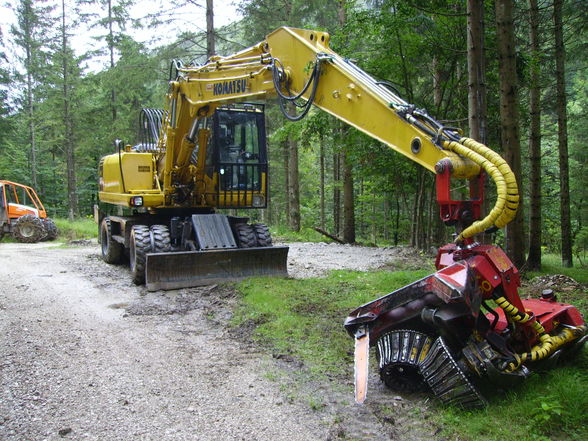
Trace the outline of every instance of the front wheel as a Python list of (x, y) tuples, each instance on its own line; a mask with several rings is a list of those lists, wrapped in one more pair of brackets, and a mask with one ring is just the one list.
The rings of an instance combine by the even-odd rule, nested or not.
[(14, 221), (12, 236), (19, 242), (26, 243), (33, 243), (41, 241), (45, 235), (45, 230), (42, 222), (39, 217), (32, 215), (23, 215)]
[(252, 225), (257, 241), (257, 246), (262, 247), (272, 247), (272, 239), (271, 234), (267, 225), (262, 223), (255, 223)]
[(171, 239), (169, 229), (166, 225), (152, 225), (150, 228), (150, 233), (153, 237), (153, 244), (155, 249), (151, 251), (157, 253), (169, 252), (171, 249)]
[(130, 268), (132, 275), (132, 281), (137, 285), (145, 284), (145, 274), (146, 254), (151, 251), (151, 240), (149, 228), (145, 225), (134, 225), (131, 230), (130, 237), (130, 243), (129, 256)]
[(253, 248), (257, 246), (257, 241), (255, 233), (253, 226), (245, 223), (238, 223), (235, 227), (237, 242), (239, 248)]

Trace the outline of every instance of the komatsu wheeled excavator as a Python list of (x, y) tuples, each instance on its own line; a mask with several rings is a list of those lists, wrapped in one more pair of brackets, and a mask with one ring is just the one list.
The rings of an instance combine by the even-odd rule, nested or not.
[[(519, 196), (515, 177), (507, 163), (491, 149), (461, 134), (461, 130), (445, 126), (422, 110), (403, 100), (387, 82), (380, 82), (330, 49), (328, 33), (282, 27), (268, 35), (265, 41), (227, 57), (211, 57), (203, 66), (173, 64), (165, 110), (144, 109), (142, 116), (143, 137), (136, 146), (118, 146), (118, 152), (101, 159), (98, 217), (104, 260), (117, 263), (127, 250), (134, 281), (153, 289), (182, 287), (255, 275), (286, 275), (287, 247), (274, 247), (265, 224), (248, 224), (248, 218), (215, 214), (217, 208), (260, 208), (266, 206), (268, 177), (263, 108), (258, 102), (276, 97), (285, 116), (291, 120), (303, 119), (313, 104), (435, 173), (437, 197), (443, 222), (456, 228), (456, 241), (440, 248), (436, 261), (437, 272), (356, 309), (345, 319), (345, 328), (355, 340), (355, 368), (356, 402), (364, 402), (367, 391), (369, 348), (374, 346), (381, 379), (392, 389), (403, 391), (427, 387), (444, 403), (475, 407), (486, 403), (478, 385), (490, 382), (507, 386), (527, 376), (531, 370), (554, 364), (559, 357), (573, 353), (586, 341), (587, 327), (576, 307), (557, 302), (556, 294), (546, 289), (540, 299), (521, 299), (518, 293), (520, 275), (505, 253), (497, 246), (480, 244), (475, 236), (504, 227), (516, 216)], [(482, 218), (483, 181), (489, 176), (496, 186), (496, 205)], [(465, 200), (452, 200), (451, 181), (456, 179), (469, 181), (469, 197)]]

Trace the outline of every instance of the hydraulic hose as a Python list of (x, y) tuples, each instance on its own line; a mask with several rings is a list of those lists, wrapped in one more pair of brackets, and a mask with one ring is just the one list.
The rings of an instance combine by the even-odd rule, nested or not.
[(496, 220), (501, 216), (504, 211), (506, 200), (506, 195), (507, 189), (505, 180), (503, 175), (497, 167), (493, 163), (474, 151), (460, 143), (453, 141), (445, 141), (444, 147), (472, 161), (480, 166), (492, 179), (495, 183), (497, 190), (497, 196), (495, 205), (485, 218), (475, 222), (460, 233), (456, 239), (456, 243), (462, 240), (476, 235), (495, 225)]
[(515, 218), (519, 202), (519, 195), (516, 177), (506, 161), (498, 154), (486, 146), (472, 139), (463, 137), (460, 141), (462, 144), (478, 153), (491, 162), (499, 169), (503, 176), (506, 184), (506, 202), (505, 209), (500, 217), (495, 221), (495, 227), (502, 228)]
[[(575, 328), (564, 328), (556, 335), (551, 335), (547, 334), (543, 326), (536, 320), (532, 322), (532, 328), (536, 331), (540, 342), (528, 352), (520, 354), (514, 354), (515, 361), (511, 362), (506, 366), (505, 371), (509, 373), (515, 371), (523, 364), (528, 361), (534, 362), (545, 358), (561, 346), (574, 340), (578, 335), (586, 333), (586, 326)], [(497, 304), (512, 321), (523, 324), (527, 323), (534, 318), (525, 312), (521, 312), (504, 297), (499, 297), (494, 300)]]
[[(319, 80), (320, 72), (320, 66), (321, 58), (317, 56), (311, 75), (299, 94), (292, 95), (289, 88), (287, 80), (287, 76), (281, 63), (277, 58), (273, 58), (273, 64), (272, 75), (275, 90), (278, 96), (278, 100), (280, 108), (284, 116), (289, 120), (294, 122), (303, 119), (310, 110), (315, 98)], [(291, 115), (288, 112), (284, 103), (291, 102), (295, 106), (303, 109), (301, 113), (297, 115)], [(303, 97), (311, 84), (312, 86), (309, 98), (305, 104), (299, 104), (295, 101)], [(282, 83), (285, 83), (285, 87), (287, 91), (288, 95), (283, 94), (281, 90)]]
[(471, 160), (482, 168), (492, 179), (496, 185), (497, 195), (495, 205), (485, 218), (475, 222), (460, 233), (456, 239), (458, 241), (472, 237), (492, 227), (502, 228), (516, 216), (519, 200), (518, 189), (515, 175), (502, 157), (484, 145), (470, 138), (461, 138), (459, 142), (453, 141), (444, 141), (443, 147)]

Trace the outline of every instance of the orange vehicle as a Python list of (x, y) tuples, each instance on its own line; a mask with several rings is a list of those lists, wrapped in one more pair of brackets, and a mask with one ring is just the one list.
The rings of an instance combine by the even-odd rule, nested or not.
[(32, 243), (44, 240), (53, 240), (57, 237), (58, 231), (56, 226), (52, 219), (49, 218), (43, 205), (35, 191), (32, 187), (5, 180), (0, 180), (0, 239), (7, 233), (11, 234), (17, 241), (27, 243)]

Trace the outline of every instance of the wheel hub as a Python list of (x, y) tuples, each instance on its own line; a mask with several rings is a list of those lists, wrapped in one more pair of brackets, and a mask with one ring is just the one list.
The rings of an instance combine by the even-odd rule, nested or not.
[(31, 237), (34, 233), (34, 228), (30, 225), (23, 225), (20, 229), (21, 235), (27, 237)]

